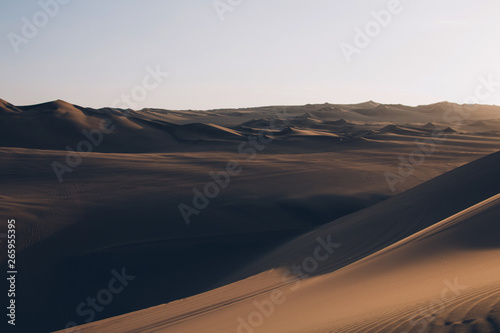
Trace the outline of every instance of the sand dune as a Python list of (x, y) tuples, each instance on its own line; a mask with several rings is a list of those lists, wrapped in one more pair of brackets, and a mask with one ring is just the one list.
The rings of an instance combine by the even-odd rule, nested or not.
[[(146, 128), (135, 122), (133, 118), (128, 118), (111, 113), (96, 113), (85, 112), (69, 103), (60, 100), (31, 106), (17, 107), (22, 112), (9, 114), (1, 113), (2, 121), (0, 125), (0, 139), (3, 147), (15, 147), (58, 150), (65, 150), (69, 144), (75, 150), (78, 143), (83, 140), (89, 140), (88, 136), (97, 130), (107, 135), (100, 140), (94, 133), (96, 142), (101, 142), (93, 146), (93, 151), (106, 152), (130, 152), (153, 151), (161, 149), (166, 149), (174, 142), (171, 136), (166, 133), (151, 127)], [(105, 133), (113, 129), (112, 133)]]
[[(498, 281), (498, 257), (500, 250), (497, 234), (500, 230), (497, 221), (500, 205), (500, 178), (493, 167), (500, 162), (500, 153), (496, 153), (445, 174), (386, 201), (328, 224), (284, 245), (244, 270), (239, 276), (254, 275), (224, 287), (183, 300), (79, 327), (84, 332), (137, 332), (141, 331), (162, 332), (252, 332), (257, 329), (261, 332), (388, 332), (431, 330), (472, 329), (493, 332), (498, 328), (498, 295), (500, 288)], [(331, 255), (312, 266), (306, 264), (308, 258), (313, 258), (320, 237), (324, 242), (339, 243), (332, 247)], [(284, 274), (284, 270), (295, 265), (311, 269), (307, 277)], [(268, 315), (255, 315), (256, 311), (268, 311)], [(325, 246), (322, 257), (329, 252)]]
[(379, 130), (381, 131), (379, 132), (386, 133), (390, 133), (408, 135), (428, 135), (430, 134), (429, 129), (422, 129), (392, 125), (388, 125)]
[(14, 113), (21, 113), (22, 111), (11, 104), (1, 99), (0, 100), (0, 112), (3, 113), (7, 114)]
[[(165, 313), (151, 309), (151, 320), (125, 319), (120, 329), (134, 331), (134, 325), (158, 325), (158, 329), (188, 332), (199, 329), (181, 325), (180, 318), (215, 329), (236, 330), (238, 317), (253, 313), (252, 298), (267, 297), (263, 291), (294, 286), (296, 281), (282, 282), (283, 267), (303, 262), (318, 245), (318, 236), (330, 231), (341, 246), (300, 284), (300, 290), (314, 281), (331, 276), (332, 281), (339, 281), (335, 274), (359, 264), (366, 258), (498, 193), (496, 172), (497, 155), (468, 163), (498, 150), (500, 125), (496, 107), (478, 106), (478, 119), (467, 119), (461, 124), (447, 123), (442, 116), (453, 104), (412, 107), (371, 102), (352, 105), (328, 104), (211, 110), (127, 110), (111, 108), (91, 109), (59, 100), (31, 106), (16, 106), (0, 100), (0, 175), (2, 182), (0, 212), (2, 216), (16, 216), (19, 238), (18, 249), (22, 252), (19, 299), (30, 319), (20, 324), (25, 331), (52, 331), (63, 328), (70, 320), (84, 325), (85, 319), (76, 312), (77, 305), (108, 283), (110, 270), (125, 267), (138, 278), (93, 320), (99, 320), (127, 313), (135, 319), (135, 311), (174, 301), (161, 307)], [(180, 203), (193, 204), (194, 189), (203, 191), (206, 184), (214, 180), (212, 174), (225, 170), (228, 161), (237, 162), (242, 169), (187, 225), (178, 209)], [(384, 175), (387, 171), (399, 176), (401, 159), (407, 160), (422, 139), (432, 143), (432, 152), (391, 190)], [(67, 164), (68, 146), (75, 151), (82, 141), (92, 141), (87, 132), (100, 143), (92, 145), (92, 152), (83, 153), (81, 162), (59, 182), (52, 166), (54, 162)], [(392, 325), (391, 319), (401, 315), (400, 310), (412, 307), (395, 298), (383, 312), (376, 306), (359, 307), (365, 317)], [(295, 302), (283, 303), (284, 317), (272, 315), (259, 329), (278, 332), (289, 327), (278, 318), (302, 317)], [(326, 317), (304, 312), (316, 331), (337, 327)], [(303, 295), (295, 292), (286, 294), (287, 299), (297, 298), (311, 309), (315, 309), (305, 287)], [(434, 130), (439, 133), (448, 127), (454, 129), (442, 140), (433, 141)], [(297, 330), (314, 328), (286, 319)], [(361, 325), (352, 318), (341, 322), (343, 327)], [(359, 292), (357, 286), (339, 283), (342, 289)], [(331, 294), (310, 289), (320, 300)], [(356, 308), (355, 299), (345, 299), (346, 308)], [(115, 128), (112, 132), (102, 133), (103, 122)], [(109, 324), (118, 331), (117, 321), (122, 319), (111, 318)], [(107, 331), (97, 321), (95, 331)], [(327, 280), (321, 280), (321, 288), (329, 289)], [(6, 257), (2, 253), (0, 259), (4, 269)]]
[[(428, 106), (414, 107), (407, 107), (399, 105), (386, 105), (370, 102), (353, 105), (311, 105), (300, 107), (282, 107), (243, 109), (239, 112), (224, 110), (198, 111), (187, 111), (183, 112), (167, 110), (147, 109), (136, 111), (110, 108), (94, 109), (81, 107), (60, 100), (29, 106), (15, 106), (5, 101), (0, 102), (1, 132), (0, 137), (4, 147), (17, 147), (42, 149), (65, 150), (68, 142), (78, 142), (85, 138), (83, 131), (89, 132), (103, 126), (113, 128), (113, 133), (106, 136), (106, 140), (94, 147), (94, 151), (107, 152), (152, 152), (176, 150), (180, 140), (236, 140), (243, 135), (237, 128), (256, 130), (267, 129), (272, 131), (273, 115), (277, 110), (287, 111), (279, 117), (290, 126), (309, 128), (326, 129), (335, 132), (334, 126), (348, 127), (351, 133), (361, 130), (357, 121), (364, 120), (369, 128), (364, 129), (373, 130), (377, 125), (370, 127), (369, 122), (394, 121), (429, 122), (423, 129), (434, 129), (428, 127), (431, 121), (443, 121), (443, 115), (449, 111), (462, 110), (464, 106), (448, 103), (440, 103)], [(500, 118), (498, 108), (491, 106), (479, 106), (470, 112), (471, 125), (463, 125), (467, 132), (478, 133), (500, 130), (500, 123), (489, 121), (492, 125), (487, 126), (479, 120)], [(386, 127), (377, 127), (385, 131), (395, 131), (394, 123)], [(258, 114), (268, 117), (248, 119)], [(14, 135), (21, 130), (25, 131), (22, 136)]]

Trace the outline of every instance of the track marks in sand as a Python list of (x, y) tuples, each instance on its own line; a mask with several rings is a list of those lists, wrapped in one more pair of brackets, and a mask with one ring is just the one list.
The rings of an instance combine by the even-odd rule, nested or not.
[(461, 296), (447, 303), (430, 303), (432, 299), (427, 299), (413, 305), (406, 306), (398, 312), (390, 311), (385, 311), (374, 314), (371, 318), (366, 321), (324, 330), (316, 333), (331, 333), (336, 332), (355, 333), (359, 332), (376, 333), (444, 333), (467, 332), (495, 333), (500, 332), (500, 283), (487, 287), (475, 289), (465, 293)]

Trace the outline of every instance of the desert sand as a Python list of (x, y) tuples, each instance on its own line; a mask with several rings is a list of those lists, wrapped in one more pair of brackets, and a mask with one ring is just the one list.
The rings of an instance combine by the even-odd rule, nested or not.
[[(134, 110), (86, 108), (60, 100), (31, 106), (15, 106), (0, 99), (0, 213), (5, 217), (0, 232), (5, 233), (7, 217), (17, 219), (19, 262), (18, 301), (23, 304), (24, 331), (99, 332), (500, 332), (498, 237), (499, 181), (500, 107), (484, 105), (472, 107), (443, 102), (424, 106), (385, 105), (371, 101), (354, 105), (328, 104), (189, 111), (150, 109)], [(78, 310), (78, 305), (107, 286), (114, 270), (125, 269), (134, 279), (90, 320)], [(193, 206), (194, 189), (200, 190), (226, 169), (229, 161), (239, 169), (207, 204), (186, 220), (179, 208), (180, 203)], [(80, 326), (64, 330), (71, 321)], [(416, 161), (414, 151), (420, 151), (421, 160)], [(7, 258), (2, 252), (2, 270)]]
[[(445, 174), (384, 202), (327, 224), (285, 244), (252, 265), (249, 271), (262, 272), (234, 283), (193, 297), (80, 327), (82, 332), (255, 332), (460, 332), (496, 332), (500, 323), (500, 301), (498, 233), (500, 229), (497, 219), (500, 205), (500, 195), (491, 195), (499, 190), (499, 177), (492, 166), (500, 162), (500, 154), (494, 154)], [(315, 267), (306, 262), (313, 254), (319, 238), (327, 239), (330, 234), (333, 241), (342, 240), (326, 260), (318, 263), (318, 269), (304, 277), (283, 273), (284, 269), (298, 265), (305, 269)], [(491, 184), (480, 189), (474, 189), (475, 184), (490, 179)], [(451, 198), (454, 203), (450, 206), (442, 203)], [(477, 198), (482, 202), (472, 204)]]

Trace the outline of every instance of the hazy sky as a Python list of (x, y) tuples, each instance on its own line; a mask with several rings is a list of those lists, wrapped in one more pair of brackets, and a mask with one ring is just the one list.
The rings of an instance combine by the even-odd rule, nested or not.
[[(355, 28), (363, 29), (373, 19), (371, 12), (386, 9), (390, 1), (304, 0), (220, 0), (224, 4), (233, 3), (232, 11), (224, 11), (222, 21), (211, 0), (73, 0), (59, 6), (58, 11), (45, 25), (39, 2), (32, 0), (1, 1), (0, 8), (0, 97), (14, 104), (23, 105), (58, 99), (81, 105), (95, 107), (107, 106), (142, 83), (149, 66), (170, 73), (157, 88), (151, 90), (137, 106), (179, 109), (201, 109), (286, 104), (325, 103), (349, 103), (373, 100), (384, 103), (425, 104), (446, 100), (462, 103), (466, 97), (474, 93), (479, 76), (491, 76), (500, 82), (500, 19), (500, 1), (496, 0), (401, 0), (402, 13), (391, 15), (391, 22), (372, 37), (370, 44), (353, 55), (350, 64), (339, 47), (343, 41), (354, 46)], [(14, 34), (22, 38), (25, 21), (33, 23), (34, 16), (40, 26), (37, 33), (17, 45), (18, 53), (14, 51), (11, 40)], [(500, 104), (500, 86), (498, 91), (480, 103), (487, 104)]]

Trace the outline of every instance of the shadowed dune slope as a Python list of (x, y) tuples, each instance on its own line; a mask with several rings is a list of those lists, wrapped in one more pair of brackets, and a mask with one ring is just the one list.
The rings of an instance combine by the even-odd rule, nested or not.
[(281, 247), (266, 257), (249, 266), (232, 278), (237, 279), (252, 275), (268, 269), (301, 262), (310, 254), (301, 252), (302, 246), (314, 247), (318, 234), (329, 235), (339, 243), (343, 244), (342, 253), (321, 264), (323, 270), (338, 268), (383, 248), (393, 242), (397, 241), (471, 206), (500, 192), (500, 176), (496, 170), (496, 166), (500, 164), (500, 151), (453, 170), (380, 203), (336, 220), (304, 235)]
[[(252, 332), (258, 328), (258, 332), (456, 332), (460, 331), (497, 332), (499, 327), (499, 295), (500, 249), (498, 215), (500, 211), (500, 178), (496, 169), (500, 162), (500, 153), (496, 153), (456, 169), (383, 202), (332, 222), (289, 242), (240, 272), (239, 277), (250, 277), (211, 291), (190, 298), (78, 327), (84, 332)], [(291, 267), (302, 267), (301, 275), (294, 270), (296, 277), (286, 270)], [(315, 267), (305, 263), (313, 258), (317, 258)], [(323, 246), (323, 252), (315, 252), (318, 246)], [(321, 242), (336, 245), (324, 247)]]
[[(145, 127), (135, 122), (133, 118), (128, 118), (114, 114), (104, 114), (83, 112), (80, 108), (60, 100), (52, 102), (16, 108), (22, 112), (0, 112), (0, 141), (4, 147), (15, 147), (56, 150), (66, 150), (68, 146), (77, 151), (79, 142), (86, 141), (92, 143), (92, 151), (105, 152), (144, 152), (165, 149), (175, 143), (173, 137), (167, 133), (151, 127)], [(0, 109), (6, 110), (5, 106)]]
[[(97, 110), (76, 106), (61, 100), (29, 106), (16, 107), (4, 101), (0, 102), (0, 141), (2, 146), (54, 150), (78, 149), (78, 144), (84, 141), (92, 143), (92, 152), (112, 152), (121, 153), (144, 152), (158, 152), (178, 150), (183, 142), (205, 140), (242, 140), (242, 135), (235, 131), (216, 124), (193, 123), (184, 125), (179, 125), (145, 116), (137, 111), (106, 108)], [(86, 151), (85, 147), (81, 149)]]

